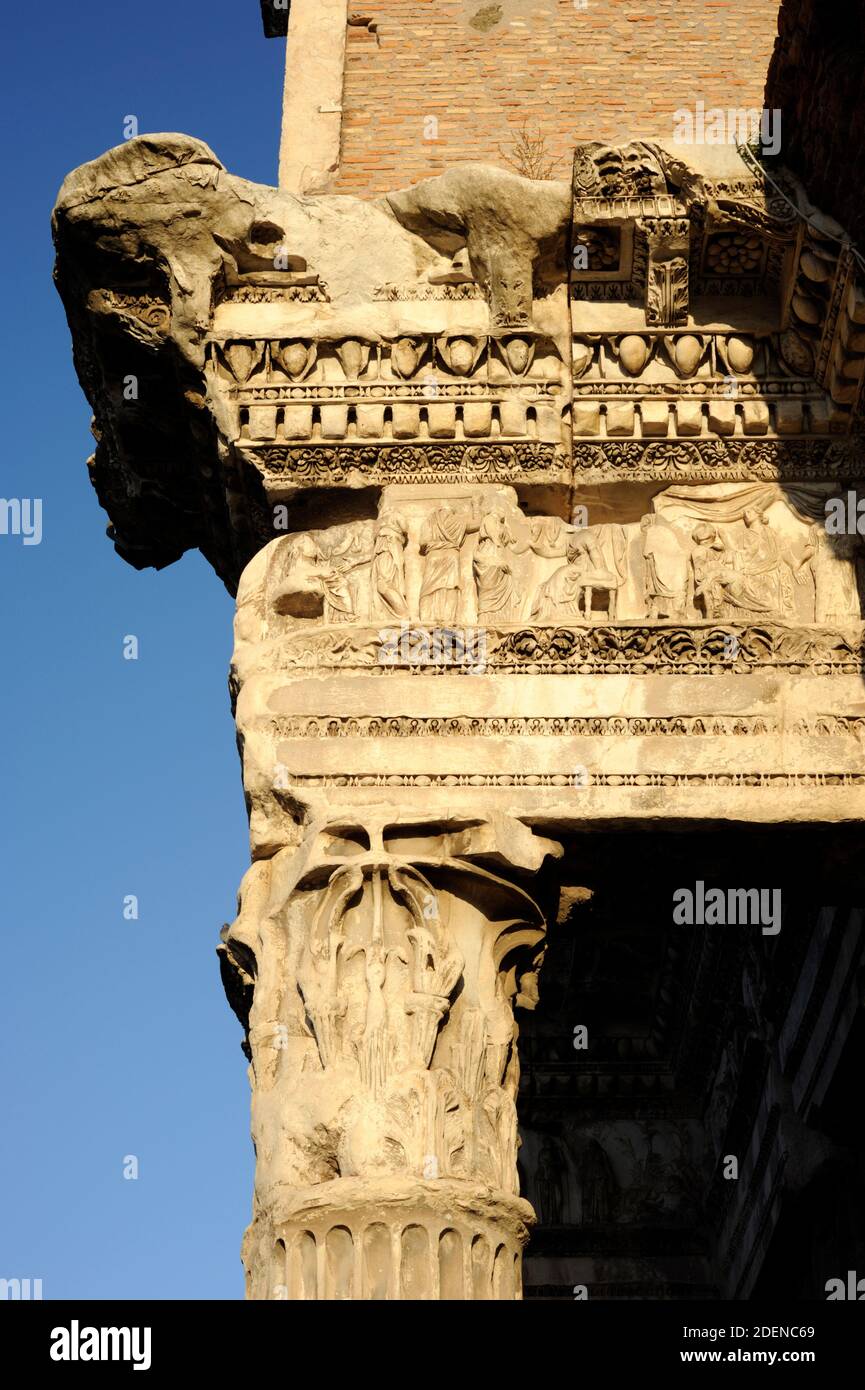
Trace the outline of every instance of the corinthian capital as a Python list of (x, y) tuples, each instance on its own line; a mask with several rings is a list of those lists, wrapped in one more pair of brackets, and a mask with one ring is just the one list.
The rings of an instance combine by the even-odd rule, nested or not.
[[(518, 880), (560, 850), (516, 822), (423, 826), (381, 818), (376, 824), (324, 823), (312, 828), (298, 848), (288, 847), (250, 870), (242, 887), (240, 916), (223, 934), (223, 962), (230, 993), (247, 1028), (257, 1165), (255, 1219), (244, 1244), (251, 1297), (331, 1298), (341, 1278), (350, 1297), (516, 1297), (519, 1288), (518, 1259), (533, 1213), (518, 1195), (516, 1093), (518, 1073), (514, 1003), (531, 1003), (544, 947), (543, 874), (531, 893)], [(377, 1295), (369, 1292), (364, 1250), (374, 1243)]]

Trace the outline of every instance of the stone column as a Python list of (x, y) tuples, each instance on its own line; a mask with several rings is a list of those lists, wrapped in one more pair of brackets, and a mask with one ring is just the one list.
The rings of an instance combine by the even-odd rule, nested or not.
[[(442, 510), (436, 488), (386, 488), (378, 518), (272, 540), (245, 568), (238, 587), (232, 682), (254, 861), (242, 885), (238, 918), (223, 934), (222, 959), (226, 990), (246, 1029), (257, 1162), (254, 1215), (243, 1246), (250, 1298), (516, 1298), (520, 1291), (520, 1256), (533, 1216), (516, 1180), (518, 1057), (514, 1005), (534, 1006), (545, 933), (545, 861), (562, 851), (473, 786), (430, 788), (425, 743), (406, 738), (390, 767), (414, 766), (423, 786), (403, 773), (358, 772), (371, 742), (354, 722), (368, 706), (383, 716), (413, 699), (430, 712), (449, 700), (488, 700), (489, 676), (466, 628), (374, 627), (360, 621), (374, 597), (407, 614), (406, 588), (430, 589), (441, 576), (460, 585), (459, 549), (485, 503), (505, 505), (494, 487), (463, 497), (461, 512)], [(312, 736), (306, 715), (310, 706), (328, 724), (327, 711), (350, 711), (344, 738)], [(454, 638), (437, 669), (430, 649), (409, 678), (397, 666), (414, 655), (414, 640)], [(420, 549), (428, 542), (435, 564), (427, 569)]]
[(246, 1028), (252, 1090), (252, 1129), (257, 1155), (254, 1216), (243, 1243), (249, 1298), (512, 1299), (520, 1296), (520, 1256), (534, 1214), (518, 1193), (516, 1095), (518, 1072), (514, 1003), (533, 1005), (546, 925), (538, 905), (524, 887), (475, 861), (490, 845), (489, 832), (400, 825), (383, 807), (378, 816), (311, 826), (301, 844), (252, 865), (242, 885), (238, 918), (223, 934), (222, 965), (229, 996)]

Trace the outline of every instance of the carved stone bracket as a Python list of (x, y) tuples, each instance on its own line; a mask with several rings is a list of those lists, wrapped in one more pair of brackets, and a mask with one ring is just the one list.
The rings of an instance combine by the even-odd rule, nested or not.
[(648, 240), (649, 256), (646, 296), (646, 320), (650, 326), (674, 327), (687, 323), (689, 306), (688, 281), (690, 223), (687, 218), (669, 218), (665, 219), (645, 219), (642, 225)]

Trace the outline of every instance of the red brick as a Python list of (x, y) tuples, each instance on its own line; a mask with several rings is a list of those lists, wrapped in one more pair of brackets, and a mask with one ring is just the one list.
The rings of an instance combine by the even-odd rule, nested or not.
[[(504, 163), (499, 147), (509, 152), (523, 118), (544, 136), (549, 160), (569, 164), (575, 139), (617, 140), (624, 124), (634, 138), (672, 140), (673, 112), (702, 100), (708, 106), (761, 107), (766, 72), (776, 31), (779, 0), (652, 0), (651, 7), (614, 0), (589, 0), (586, 10), (576, 10), (571, 0), (546, 0), (518, 15), (525, 27), (512, 27), (506, 20), (482, 34), (466, 22), (487, 0), (377, 0), (363, 12), (376, 21), (380, 43), (350, 43), (347, 48), (341, 166), (336, 190), (366, 195), (410, 183), (443, 166), (432, 142), (421, 139), (423, 116), (437, 116), (440, 146), (446, 143), (448, 164), (470, 159)], [(348, 35), (369, 33), (352, 26)]]

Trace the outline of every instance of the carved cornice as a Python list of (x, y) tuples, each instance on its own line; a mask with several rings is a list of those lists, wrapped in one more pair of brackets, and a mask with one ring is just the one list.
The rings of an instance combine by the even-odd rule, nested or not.
[(853, 479), (865, 476), (865, 451), (848, 441), (834, 440), (722, 439), (676, 440), (575, 441), (573, 452), (574, 476), (584, 482), (598, 482), (619, 478), (634, 481), (722, 482), (733, 481), (820, 481)]
[[(438, 662), (412, 650), (411, 641), (389, 643), (382, 628), (336, 626), (286, 632), (275, 655), (276, 669), (353, 669), (382, 676), (410, 672), (419, 678), (457, 674), (472, 675), (617, 674), (738, 675), (773, 669), (816, 674), (861, 674), (865, 669), (865, 652), (861, 624), (855, 633), (775, 625), (740, 627), (707, 623), (686, 625), (624, 623), (573, 627), (543, 627), (473, 630), (453, 655), (445, 653)], [(418, 627), (419, 637), (430, 634)]]
[(552, 444), (526, 441), (514, 443), (473, 443), (386, 445), (353, 444), (292, 446), (287, 444), (237, 445), (239, 455), (259, 472), (266, 482), (285, 482), (324, 486), (346, 482), (355, 477), (367, 483), (389, 484), (418, 483), (427, 484), (532, 481), (570, 483), (569, 458), (564, 451)]
[[(497, 669), (526, 670), (581, 669), (610, 673), (625, 669), (633, 673), (663, 671), (682, 674), (750, 672), (754, 668), (782, 668), (840, 673), (860, 673), (865, 659), (861, 631), (854, 637), (833, 632), (771, 625), (736, 629), (705, 624), (686, 627), (597, 626), (584, 629), (542, 628), (505, 634), (491, 644), (490, 664)], [(730, 651), (732, 636), (735, 656), (725, 657)]]
[(361, 716), (341, 714), (276, 719), (275, 728), (280, 738), (308, 738), (337, 739), (348, 738), (395, 739), (425, 737), (502, 737), (511, 738), (534, 737), (636, 737), (753, 736), (788, 734), (802, 737), (839, 736), (865, 738), (865, 716), (837, 715), (833, 714), (793, 720), (789, 724), (771, 715), (711, 715), (544, 717), (507, 717), (466, 715), (429, 717), (407, 716)]
[[(753, 771), (734, 773), (689, 773), (645, 772), (629, 774), (591, 773), (579, 786), (643, 791), (654, 788), (741, 788), (777, 791), (789, 788), (865, 787), (865, 773), (772, 773)], [(415, 787), (420, 788), (487, 787), (555, 788), (574, 789), (575, 777), (564, 774), (493, 773), (489, 774), (435, 774), (391, 772), (375, 774), (301, 774), (288, 771), (284, 775), (285, 785), (307, 789), (331, 787), (362, 788)]]
[[(57, 278), (75, 337), (77, 369), (93, 406), (98, 444), (91, 473), (121, 553), (135, 565), (168, 564), (189, 548), (200, 547), (230, 585), (268, 537), (268, 511), (300, 490), (381, 487), (389, 483), (512, 483), (533, 488), (531, 507), (563, 515), (566, 489), (608, 482), (848, 481), (865, 476), (862, 453), (839, 439), (854, 427), (865, 377), (865, 303), (854, 258), (789, 177), (734, 163), (727, 177), (712, 176), (658, 146), (638, 141), (613, 149), (590, 142), (578, 148), (573, 182), (531, 181), (488, 166), (455, 169), (387, 197), (387, 208), (353, 198), (300, 200), (232, 177), (202, 143), (179, 136), (139, 137), (69, 175), (56, 208)], [(630, 302), (582, 308), (586, 295), (622, 295)], [(567, 264), (580, 235), (586, 238), (588, 265)], [(455, 216), (465, 244), (453, 246)]]

